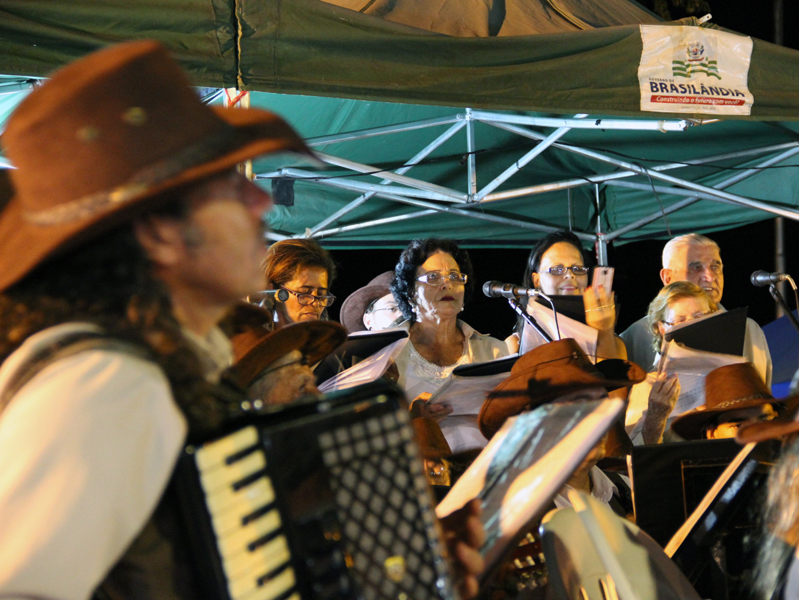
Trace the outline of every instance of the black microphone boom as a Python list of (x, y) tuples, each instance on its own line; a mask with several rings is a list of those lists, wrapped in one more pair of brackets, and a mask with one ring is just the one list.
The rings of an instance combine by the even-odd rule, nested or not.
[(538, 296), (542, 293), (534, 288), (513, 285), (496, 281), (488, 281), (483, 284), (482, 290), (485, 296), (490, 297), (497, 297), (513, 299), (522, 296)]
[(762, 270), (758, 270), (751, 274), (750, 280), (753, 285), (757, 287), (765, 287), (790, 279), (790, 275), (783, 273), (769, 273)]

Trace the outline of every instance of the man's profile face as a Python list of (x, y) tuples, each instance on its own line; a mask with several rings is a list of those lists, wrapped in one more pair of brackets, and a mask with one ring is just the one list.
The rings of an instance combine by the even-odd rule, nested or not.
[(303, 358), (302, 353), (298, 350), (292, 350), (268, 366), (265, 373), (249, 386), (248, 391), (249, 398), (262, 400), (267, 405), (279, 405), (292, 402), (308, 394), (317, 395), (321, 394), (316, 386), (312, 369)]
[(723, 275), (723, 266), (718, 249), (712, 246), (706, 245), (691, 244), (679, 248), (672, 256), (669, 267), (661, 272), (663, 282), (667, 285), (675, 281), (689, 281), (704, 289), (715, 303), (719, 303), (722, 297), (724, 280)]
[(232, 170), (209, 179), (187, 192), (186, 199), (190, 211), (184, 226), (186, 253), (181, 266), (185, 283), (213, 302), (231, 302), (258, 289), (262, 279), (261, 264), (265, 252), (262, 215), (272, 206), (270, 196), (238, 173)]
[(371, 312), (364, 314), (363, 319), (364, 324), (368, 330), (375, 331), (379, 331), (391, 327), (402, 315), (392, 294), (390, 293), (375, 301), (374, 305)]

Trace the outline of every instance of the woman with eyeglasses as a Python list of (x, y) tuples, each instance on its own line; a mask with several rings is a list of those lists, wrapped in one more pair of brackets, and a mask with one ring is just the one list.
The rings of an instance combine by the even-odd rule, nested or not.
[[(396, 267), (391, 289), (398, 306), (406, 319), (404, 326), (408, 327), (409, 340), (395, 360), (399, 375), (398, 384), (404, 389), (408, 400), (416, 399), (422, 394), (431, 394), (449, 380), (454, 369), (460, 365), (488, 361), (508, 355), (507, 346), (501, 341), (480, 333), (458, 318), (474, 286), (472, 266), (467, 252), (450, 240), (429, 238), (413, 241), (402, 253)], [(415, 414), (437, 420), (453, 453), (483, 447), (487, 442), (477, 427), (476, 416), (448, 416), (453, 410), (440, 405), (413, 402)]]
[(276, 299), (273, 308), (276, 329), (289, 324), (326, 319), (326, 308), (333, 304), (335, 297), (328, 292), (336, 276), (335, 264), (329, 254), (315, 241), (308, 239), (287, 239), (272, 244), (267, 251), (264, 266), (267, 290), (283, 290), (284, 301)]
[(653, 342), (657, 355), (647, 379), (632, 388), (624, 424), (634, 444), (656, 444), (662, 442), (673, 409), (680, 394), (680, 384), (676, 374), (657, 373), (663, 339), (667, 332), (675, 326), (716, 312), (718, 308), (705, 290), (688, 281), (676, 281), (664, 287), (650, 304), (647, 315), (647, 322), (653, 334)]
[[(579, 238), (570, 231), (562, 230), (547, 234), (538, 242), (529, 255), (522, 285), (538, 289), (548, 296), (557, 295), (583, 295), (585, 307), (585, 323), (598, 331), (596, 355), (601, 358), (627, 358), (626, 349), (623, 342), (614, 332), (616, 313), (613, 294), (608, 298), (602, 289), (594, 290), (588, 287), (588, 276), (590, 269), (586, 264), (586, 259)], [(523, 330), (524, 322), (520, 317), (516, 329), (517, 333), (512, 334), (506, 341), (510, 352), (518, 352), (520, 345), (520, 334)], [(531, 332), (531, 338), (535, 340), (534, 344), (524, 348), (525, 352), (547, 341), (535, 332)], [(526, 306), (528, 298), (523, 298), (521, 304)]]

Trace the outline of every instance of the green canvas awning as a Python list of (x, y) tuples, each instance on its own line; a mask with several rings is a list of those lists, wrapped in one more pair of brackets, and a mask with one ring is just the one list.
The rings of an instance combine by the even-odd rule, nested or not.
[[(476, 37), (453, 37), (313, 0), (176, 0), (160, 5), (132, 0), (123, 4), (96, 0), (17, 0), (0, 6), (0, 82), (0, 119), (11, 110), (29, 81), (102, 46), (131, 39), (157, 38), (170, 47), (198, 86), (251, 90), (251, 104), (280, 112), (336, 166), (315, 173), (302, 168), (280, 172), (262, 160), (254, 164), (268, 188), (274, 178), (294, 179), (293, 205), (277, 206), (270, 217), (275, 237), (310, 234), (339, 245), (401, 245), (414, 236), (443, 235), (490, 245), (528, 244), (547, 229), (569, 226), (599, 240), (630, 240), (690, 230), (713, 231), (780, 214), (793, 218), (797, 215), (796, 119), (799, 114), (799, 53), (754, 39), (747, 85), (754, 98), (751, 115), (717, 118), (706, 114), (649, 113), (641, 111), (638, 71), (642, 48), (641, 23), (655, 23), (657, 19), (633, 3), (538, 0), (507, 2), (508, 10), (546, 10), (550, 23), (564, 21), (566, 32), (531, 35), (489, 35), (509, 25), (477, 10)], [(546, 145), (545, 151), (487, 193), (492, 181)], [(403, 179), (394, 177), (388, 191), (377, 189), (386, 173), (411, 164)], [(540, 120), (548, 118), (569, 119), (579, 115), (581, 122)]]

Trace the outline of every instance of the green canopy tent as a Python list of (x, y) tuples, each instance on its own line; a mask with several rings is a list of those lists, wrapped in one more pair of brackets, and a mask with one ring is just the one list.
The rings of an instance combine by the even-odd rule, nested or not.
[[(250, 104), (281, 112), (311, 143), (329, 167), (315, 170), (255, 161), (254, 171), (265, 186), (272, 182), (279, 204), (270, 216), (274, 237), (313, 235), (339, 247), (402, 246), (409, 238), (437, 234), (494, 246), (525, 244), (553, 228), (570, 227), (602, 248), (610, 240), (626, 241), (691, 230), (713, 231), (777, 215), (799, 220), (798, 186), (799, 53), (753, 39), (747, 85), (754, 99), (749, 115), (642, 111), (639, 72), (643, 46), (641, 25), (658, 26), (657, 18), (627, 1), (537, 0), (506, 2), (504, 20), (485, 8), (494, 3), (471, 2), (479, 18), (457, 29), (488, 37), (456, 37), (410, 25), (401, 13), (394, 21), (314, 0), (176, 0), (159, 7), (133, 0), (123, 5), (96, 0), (6, 2), (0, 10), (0, 73), (0, 111), (9, 110), (30, 80), (99, 47), (127, 39), (158, 38), (170, 47), (199, 87), (248, 89)], [(545, 23), (546, 33), (517, 36), (520, 10), (530, 23)], [(362, 2), (374, 11), (388, 4)], [(687, 25), (700, 30), (696, 20), (666, 26)], [(451, 8), (452, 3), (439, 0), (437, 9)], [(338, 2), (356, 8), (356, 0)]]

